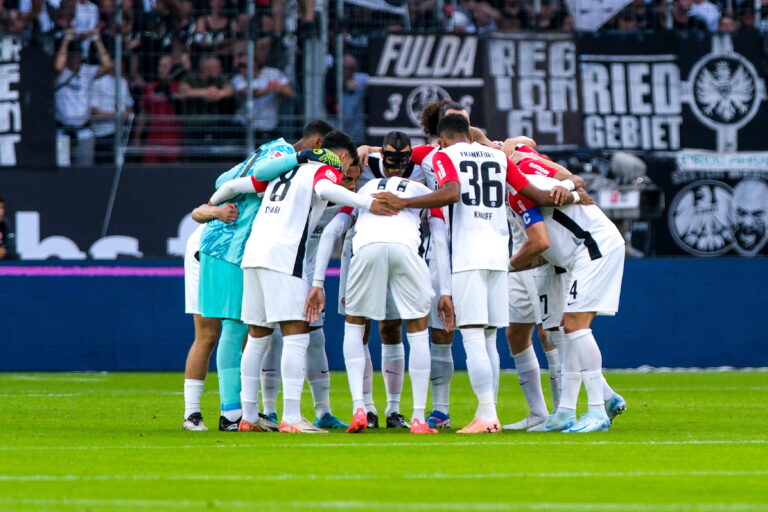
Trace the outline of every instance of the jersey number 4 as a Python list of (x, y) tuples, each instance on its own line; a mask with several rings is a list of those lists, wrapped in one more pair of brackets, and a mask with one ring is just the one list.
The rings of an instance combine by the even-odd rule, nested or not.
[(299, 168), (297, 167), (279, 176), (271, 194), (269, 200), (275, 202), (282, 201), (285, 197), (290, 187), (292, 178), (297, 174)]
[(491, 208), (500, 208), (504, 203), (504, 188), (502, 182), (491, 177), (491, 174), (501, 174), (501, 167), (497, 162), (489, 161), (484, 162), (480, 165), (474, 161), (462, 160), (459, 166), (460, 172), (469, 173), (469, 184), (472, 191), (463, 193), (461, 197), (463, 203), (469, 206), (477, 206), (481, 204), (486, 207)]

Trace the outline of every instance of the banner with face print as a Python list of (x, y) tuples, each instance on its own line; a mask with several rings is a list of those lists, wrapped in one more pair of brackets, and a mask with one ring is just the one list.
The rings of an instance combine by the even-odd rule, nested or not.
[(670, 159), (666, 162), (654, 162), (651, 177), (665, 190), (667, 206), (664, 216), (655, 223), (654, 252), (659, 255), (680, 255), (711, 256), (734, 255), (749, 257), (768, 253), (768, 153), (724, 153), (695, 151), (680, 151), (674, 160)]

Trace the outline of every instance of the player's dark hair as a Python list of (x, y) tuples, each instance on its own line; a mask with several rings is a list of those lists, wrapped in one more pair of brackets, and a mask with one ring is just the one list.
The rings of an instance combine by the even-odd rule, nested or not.
[(439, 111), (439, 115), (438, 120), (445, 116), (445, 115), (448, 110), (467, 111), (465, 106), (457, 102), (449, 101), (440, 106)]
[(437, 126), (440, 115), (440, 108), (447, 103), (451, 103), (451, 100), (439, 100), (430, 103), (423, 107), (420, 115), (419, 122), (425, 134), (429, 137), (437, 137)]
[(1, 195), (0, 198), (0, 203), (3, 203), (4, 205), (5, 202), (3, 197)]
[(437, 128), (437, 135), (439, 136), (454, 137), (458, 135), (465, 135), (469, 140), (470, 136), (470, 127), (469, 123), (465, 117), (459, 114), (449, 114), (440, 119)]
[(323, 120), (315, 120), (310, 122), (304, 127), (302, 135), (305, 138), (316, 136), (325, 137), (329, 133), (333, 131), (334, 129), (330, 124)]
[(346, 150), (353, 159), (353, 165), (357, 165), (358, 161), (357, 149), (353, 141), (349, 135), (343, 132), (335, 130), (326, 134), (321, 144), (321, 148), (332, 150)]
[(399, 131), (391, 131), (386, 134), (383, 140), (382, 144), (382, 148), (389, 145), (395, 148), (395, 150), (400, 151), (404, 148), (411, 146), (410, 138), (406, 133)]

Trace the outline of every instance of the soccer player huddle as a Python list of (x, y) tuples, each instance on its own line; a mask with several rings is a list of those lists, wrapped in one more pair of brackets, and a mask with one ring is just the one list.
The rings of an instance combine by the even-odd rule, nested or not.
[[(325, 433), (331, 428), (357, 434), (380, 425), (372, 396), (373, 367), (368, 344), (372, 319), (378, 321), (382, 345), (382, 371), (387, 395), (386, 426), (430, 435), (451, 427), (449, 397), (454, 366), (451, 347), (456, 328), (461, 332), (470, 382), (478, 404), (472, 421), (457, 433), (499, 433), (502, 429), (578, 433), (607, 430), (627, 406), (623, 398), (611, 389), (602, 374), (602, 356), (589, 326), (596, 315), (614, 315), (618, 309), (624, 257), (624, 238), (584, 190), (582, 180), (535, 150), (535, 141), (521, 136), (494, 143), (470, 124), (467, 109), (449, 100), (426, 105), (420, 117), (425, 134), (438, 142), (414, 147), (405, 133), (394, 131), (386, 135), (380, 148), (356, 147), (350, 137), (320, 120), (307, 124), (301, 139), (292, 145), (281, 138), (259, 146), (245, 161), (220, 175), (210, 202), (193, 210), (193, 218), (202, 224), (189, 239), (185, 261), (186, 311), (194, 315), (195, 337), (186, 364), (184, 430), (206, 430), (199, 407), (208, 363), (215, 344), (221, 404), (219, 431)], [(352, 400), (352, 418), (348, 425), (333, 414), (329, 398), (330, 376), (325, 348), (325, 274), (335, 245), (344, 239), (338, 309), (345, 318), (343, 352)], [(497, 414), (500, 362), (496, 341), (498, 328), (506, 327), (509, 346), (530, 412), (523, 420), (502, 426)], [(554, 411), (550, 415), (542, 390), (539, 364), (530, 339), (537, 324), (549, 366)], [(406, 364), (402, 336), (403, 322), (410, 347), (407, 368), (412, 387), (413, 411), (409, 422), (399, 409)], [(312, 423), (301, 416), (301, 398), (305, 379), (311, 390), (316, 417)], [(576, 406), (582, 381), (586, 391), (589, 411), (576, 418)], [(280, 387), (283, 400), (280, 420), (276, 408)], [(426, 412), (431, 387), (432, 411)]]

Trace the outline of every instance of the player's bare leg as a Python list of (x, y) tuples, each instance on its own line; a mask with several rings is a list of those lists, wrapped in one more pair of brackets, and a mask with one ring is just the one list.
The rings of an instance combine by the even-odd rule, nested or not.
[(610, 421), (606, 414), (603, 393), (602, 356), (590, 328), (596, 312), (567, 312), (563, 317), (563, 326), (565, 334), (565, 345), (570, 345), (570, 350), (575, 352), (583, 382), (585, 386), (588, 402), (588, 413), (582, 416), (567, 432), (582, 432), (606, 430), (610, 427)]
[(452, 352), (452, 344), (454, 335), (453, 331), (448, 331), (441, 329), (432, 328), (431, 332), (432, 336), (430, 349), (431, 357), (431, 364), (430, 381), (432, 394), (433, 410), (426, 422), (433, 428), (450, 428), (449, 402), (450, 394), (450, 384), (454, 371), (454, 364)]
[(405, 418), (400, 412), (400, 403), (405, 371), (405, 354), (402, 336), (402, 320), (397, 319), (379, 321), (379, 331), (382, 342), (382, 372), (387, 398), (387, 407), (385, 412), (387, 428), (411, 428)]
[(492, 365), (486, 345), (485, 325), (469, 325), (459, 327), (463, 338), (465, 351), (467, 355), (467, 368), (473, 390), (478, 399), (478, 405), (476, 416), (472, 422), (456, 433), (496, 433), (501, 431), (497, 415), (495, 402)]
[(273, 329), (259, 326), (249, 326), (249, 334), (243, 352), (241, 363), (241, 399), (243, 406), (243, 417), (239, 426), (239, 431), (248, 432), (274, 431), (276, 426), (273, 422), (269, 422), (259, 411), (259, 402), (260, 380), (262, 365), (265, 353), (270, 345), (273, 335)]
[(184, 399), (185, 405), (183, 429), (200, 431), (208, 429), (203, 422), (200, 404), (211, 355), (221, 332), (221, 323), (219, 319), (211, 318), (204, 318), (198, 314), (193, 314), (195, 337), (193, 343), (189, 350), (185, 366)]
[(552, 410), (556, 409), (559, 402), (560, 390), (561, 361), (558, 347), (549, 341), (548, 332), (539, 324), (537, 327), (539, 340), (547, 358), (552, 400)]
[(522, 420), (515, 423), (503, 426), (509, 430), (525, 430), (538, 425), (546, 421), (548, 413), (542, 390), (539, 364), (531, 340), (534, 324), (510, 323), (507, 332), (507, 339), (510, 351), (514, 360), (519, 382), (521, 386), (530, 411), (528, 416)]
[(428, 323), (428, 315), (423, 318), (406, 320), (407, 337), (410, 349), (408, 368), (412, 386), (413, 402), (413, 409), (411, 433), (422, 434), (437, 434), (437, 430), (428, 426), (425, 421), (425, 411), (429, 386), (430, 368), (430, 357)]
[(364, 432), (368, 425), (363, 394), (363, 385), (366, 361), (365, 354), (364, 337), (366, 329), (366, 318), (346, 315), (343, 345), (343, 351), (353, 406), (353, 418), (346, 432), (353, 433)]

